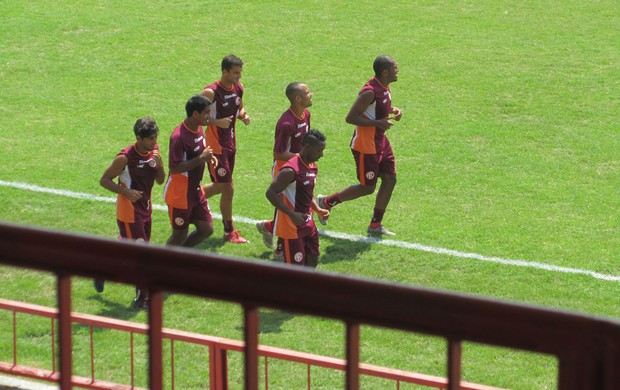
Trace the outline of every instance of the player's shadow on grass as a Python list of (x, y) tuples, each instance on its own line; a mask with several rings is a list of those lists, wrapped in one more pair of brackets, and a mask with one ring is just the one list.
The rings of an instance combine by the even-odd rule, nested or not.
[[(95, 315), (111, 318), (122, 320), (130, 320), (137, 316), (140, 313), (144, 310), (134, 308), (132, 303), (133, 295), (128, 297), (125, 303), (121, 303), (107, 299), (105, 293), (94, 293), (87, 298), (101, 302), (104, 308)], [(164, 303), (169, 294), (164, 292), (163, 297)]]
[(361, 253), (365, 252), (371, 249), (373, 245), (377, 240), (370, 238), (368, 240), (358, 241), (354, 241), (347, 239), (341, 239), (332, 237), (320, 236), (321, 246), (321, 255), (319, 260), (319, 264), (326, 264), (344, 261), (356, 261)]
[(260, 310), (260, 333), (280, 333), (282, 330), (282, 325), (287, 321), (293, 318), (294, 314), (289, 312), (272, 309), (266, 309), (264, 308)]

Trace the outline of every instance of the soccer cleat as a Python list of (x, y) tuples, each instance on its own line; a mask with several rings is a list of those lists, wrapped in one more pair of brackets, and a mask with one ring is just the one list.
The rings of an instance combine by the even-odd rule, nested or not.
[(102, 293), (104, 291), (105, 281), (102, 279), (94, 279), (93, 281), (93, 285), (95, 289), (98, 293)]
[[(323, 195), (318, 195), (316, 199), (316, 202), (319, 207), (320, 208), (330, 210), (331, 208), (326, 204), (325, 199), (326, 197)], [(319, 214), (317, 212), (317, 217), (322, 226), (326, 226), (328, 223), (328, 218), (324, 218)]]
[(369, 226), (368, 225), (367, 234), (372, 235), (387, 235), (394, 236), (397, 234), (388, 230), (382, 225), (382, 224), (375, 228), (371, 227), (373, 226)]
[(228, 233), (224, 233), (223, 239), (228, 242), (233, 243), (246, 243), (250, 242), (246, 239), (240, 236), (240, 231), (238, 230), (233, 230), (232, 232)]
[(137, 297), (132, 300), (132, 308), (135, 310), (143, 310), (148, 311), (148, 300), (144, 299), (140, 297)]
[(265, 245), (266, 246), (271, 249), (273, 246), (273, 233), (268, 230), (266, 226), (266, 221), (260, 221), (256, 223), (256, 227), (258, 231), (262, 234), (262, 241)]

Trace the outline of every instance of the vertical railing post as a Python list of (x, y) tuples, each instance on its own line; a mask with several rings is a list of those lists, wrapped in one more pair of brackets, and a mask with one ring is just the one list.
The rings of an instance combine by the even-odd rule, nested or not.
[(163, 354), (162, 350), (163, 302), (163, 294), (160, 290), (149, 289), (149, 308), (148, 312), (149, 326), (149, 388), (152, 390), (162, 390), (163, 386)]
[(57, 281), (58, 318), (59, 332), (60, 390), (70, 390), (72, 387), (72, 342), (71, 337), (72, 333), (71, 314), (71, 279), (69, 275), (57, 274)]
[(245, 349), (245, 390), (258, 390), (258, 343), (259, 321), (258, 308), (254, 306), (244, 305), (244, 315), (245, 323), (244, 327)]
[(346, 372), (346, 390), (359, 390), (359, 341), (360, 331), (358, 323), (346, 323), (346, 359), (347, 363)]
[(462, 348), (460, 340), (448, 339), (448, 360), (447, 364), (448, 378), (448, 390), (456, 390), (460, 389), (461, 373), (461, 362)]

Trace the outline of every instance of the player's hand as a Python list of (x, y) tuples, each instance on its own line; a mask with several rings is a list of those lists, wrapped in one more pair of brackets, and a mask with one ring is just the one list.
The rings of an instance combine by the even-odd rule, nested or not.
[(152, 155), (156, 163), (156, 167), (163, 167), (163, 160), (161, 154), (159, 150), (153, 150), (152, 153)]
[(324, 219), (328, 219), (330, 215), (330, 211), (326, 209), (318, 208), (315, 210), (320, 217), (320, 218)]
[(392, 114), (395, 114), (389, 119), (392, 119), (398, 121), (401, 119), (402, 115), (402, 111), (399, 109), (395, 107), (392, 107)]
[(213, 155), (213, 151), (211, 147), (209, 146), (207, 146), (203, 151), (199, 157), (200, 157), (202, 161), (209, 161), (212, 159)]
[(391, 118), (382, 118), (384, 119), (377, 120), (377, 124), (376, 127), (378, 127), (384, 130), (388, 130), (393, 124), (391, 120)]
[(220, 118), (216, 120), (215, 121), (217, 127), (224, 128), (228, 128), (232, 122), (233, 118), (233, 116), (227, 116), (229, 117)]
[(246, 126), (250, 124), (250, 119), (249, 115), (246, 114), (245, 117), (241, 118), (241, 120)]
[(133, 203), (137, 201), (142, 198), (142, 196), (143, 192), (141, 191), (131, 189), (123, 188), (120, 194)]
[(296, 212), (293, 212), (293, 213), (288, 216), (290, 216), (293, 223), (297, 226), (299, 226), (306, 222), (309, 219), (307, 218), (311, 218), (308, 214), (304, 214)]

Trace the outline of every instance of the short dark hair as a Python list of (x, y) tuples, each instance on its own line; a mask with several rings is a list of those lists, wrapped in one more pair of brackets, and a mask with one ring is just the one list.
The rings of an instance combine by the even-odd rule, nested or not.
[(202, 95), (193, 95), (187, 102), (185, 107), (186, 113), (188, 118), (192, 116), (193, 112), (198, 111), (196, 112), (201, 112), (207, 107), (212, 105), (214, 103), (210, 99)]
[(152, 117), (143, 117), (137, 120), (134, 125), (133, 130), (135, 135), (141, 138), (147, 138), (158, 134), (159, 130), (157, 125), (155, 121)]
[(373, 65), (373, 69), (377, 77), (385, 70), (389, 70), (393, 65), (395, 61), (394, 60), (394, 59), (389, 56), (385, 55), (381, 55), (375, 58)]
[(303, 83), (299, 82), (292, 82), (287, 85), (285, 94), (290, 101), (292, 101), (294, 96), (297, 94), (301, 93), (301, 85), (303, 85)]
[(307, 144), (312, 145), (313, 145), (319, 142), (325, 142), (326, 140), (326, 136), (322, 134), (319, 130), (314, 129), (310, 129), (304, 136), (302, 140), (302, 146)]
[(244, 63), (240, 58), (232, 54), (229, 54), (222, 59), (221, 68), (222, 71), (227, 70), (225, 71), (230, 71), (234, 66), (238, 66), (242, 67)]

